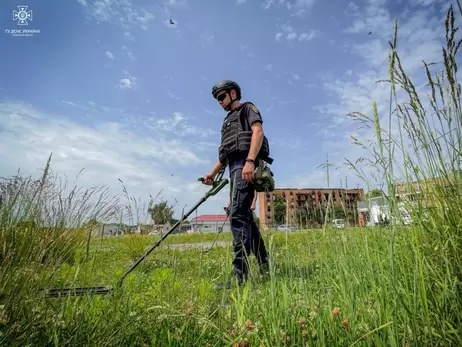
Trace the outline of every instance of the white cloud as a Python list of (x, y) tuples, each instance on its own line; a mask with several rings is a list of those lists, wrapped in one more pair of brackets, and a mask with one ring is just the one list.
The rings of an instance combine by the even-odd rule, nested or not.
[(166, 2), (166, 6), (175, 7), (185, 7), (187, 4), (187, 0), (167, 0)]
[(135, 57), (134, 55), (127, 46), (122, 46), (122, 49), (125, 54), (126, 54), (129, 59), (133, 61), (134, 59), (135, 61)]
[(125, 39), (129, 40), (130, 41), (135, 41), (135, 37), (129, 32), (125, 32), (124, 35)]
[(86, 1), (87, 0), (78, 0), (76, 1), (82, 5), (82, 6), (87, 7), (88, 7), (88, 5)]
[(315, 31), (313, 30), (299, 34), (298, 35), (296, 31), (290, 23), (286, 23), (282, 25), (282, 30), (283, 32), (278, 32), (276, 35), (276, 41), (280, 41), (284, 35), (283, 31), (284, 32), (287, 33), (286, 38), (287, 40), (292, 41), (298, 38), (299, 41), (308, 41), (312, 40), (315, 36)]
[(124, 28), (129, 28), (135, 25), (147, 30), (147, 25), (154, 17), (154, 15), (143, 8), (138, 8), (132, 4), (132, 0), (109, 0), (91, 1), (79, 0), (79, 2), (82, 6), (87, 18), (93, 20), (99, 24), (102, 23), (111, 23)]
[(112, 112), (119, 113), (123, 111), (123, 110), (115, 108), (110, 108), (106, 106), (101, 105), (97, 105), (97, 104), (91, 101), (86, 102), (76, 101), (72, 101), (64, 100), (60, 103), (77, 108), (82, 111), (84, 111), (88, 113), (97, 113), (101, 111), (107, 112), (111, 111)]
[(317, 1), (318, 0), (295, 0), (295, 4), (291, 6), (296, 7), (311, 8)]
[(315, 32), (313, 31), (308, 32), (310, 33), (305, 32), (300, 34), (298, 38), (299, 41), (308, 41), (312, 40), (315, 36)]
[(274, 0), (264, 0), (262, 4), (262, 8), (266, 10), (270, 9), (272, 5), (274, 2)]
[(264, 0), (261, 6), (263, 9), (268, 10), (274, 6), (283, 7), (292, 12), (294, 16), (302, 17), (307, 11), (313, 7), (317, 0), (296, 0), (292, 1), (286, 0)]
[(246, 52), (246, 56), (252, 58), (254, 57), (254, 53), (249, 51), (249, 47), (245, 45), (240, 45), (240, 48), (241, 52)]
[(297, 38), (297, 34), (294, 32), (290, 32), (287, 36), (287, 40), (293, 40)]
[[(220, 134), (216, 131), (211, 129), (204, 128), (200, 128), (196, 126), (189, 123), (187, 116), (180, 112), (174, 112), (171, 117), (162, 118), (156, 117), (137, 117), (137, 123), (141, 123), (143, 127), (161, 133), (169, 132), (174, 133), (177, 137), (193, 136), (196, 138), (205, 138), (210, 139), (211, 136), (217, 136)], [(218, 148), (218, 145), (215, 146)]]
[(246, 3), (246, 0), (236, 0), (236, 4), (239, 4), (237, 5), (242, 4)]
[(110, 59), (110, 60), (114, 60), (114, 56), (111, 52), (107, 51), (106, 52), (106, 57)]
[(171, 98), (178, 100), (181, 98), (175, 94), (169, 89), (168, 88), (167, 93)]
[[(113, 194), (124, 196), (119, 178), (125, 183), (129, 194), (146, 202), (150, 195), (155, 196), (162, 190), (162, 196), (172, 203), (176, 197), (178, 204), (175, 215), (181, 214), (181, 208), (187, 203), (189, 209), (208, 189), (195, 180), (209, 170), (213, 163), (202, 156), (216, 153), (216, 144), (212, 144), (205, 140), (195, 140), (194, 136), (187, 141), (174, 133), (187, 119), (180, 113), (175, 113), (167, 123), (159, 122), (161, 131), (139, 133), (131, 123), (111, 122), (100, 121), (94, 116), (92, 126), (80, 124), (62, 115), (51, 115), (32, 106), (21, 102), (2, 102), (0, 106), (0, 157), (9, 159), (0, 163), (0, 176), (8, 176), (16, 174), (19, 168), (22, 175), (39, 177), (49, 155), (53, 153), (51, 164), (53, 172), (63, 175), (72, 180), (84, 169), (77, 184), (86, 188), (103, 185), (108, 186)], [(227, 193), (222, 193), (213, 199), (217, 202), (226, 203)], [(203, 211), (208, 209), (217, 213), (216, 205), (204, 204)], [(190, 130), (191, 134), (199, 133), (201, 129)], [(129, 121), (136, 122), (139, 117), (130, 117)]]
[(126, 71), (124, 71), (124, 73), (126, 76), (126, 77), (119, 80), (119, 85), (117, 86), (121, 89), (132, 89), (136, 87), (136, 82), (137, 78), (132, 76)]
[(122, 89), (130, 89), (134, 88), (136, 84), (135, 85), (134, 79), (130, 78), (123, 78), (119, 80), (119, 88)]
[(345, 13), (349, 16), (359, 16), (359, 8), (357, 4), (355, 2), (351, 1), (350, 1), (345, 10)]

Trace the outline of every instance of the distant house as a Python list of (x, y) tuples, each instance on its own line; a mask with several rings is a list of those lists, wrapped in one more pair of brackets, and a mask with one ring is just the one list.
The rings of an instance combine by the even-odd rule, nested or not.
[(378, 225), (385, 221), (390, 219), (390, 209), (389, 204), (387, 200), (384, 196), (376, 197), (361, 201), (358, 201), (358, 209), (360, 226), (371, 226)]
[(221, 214), (219, 215), (203, 215), (193, 218), (190, 223), (192, 232), (218, 232), (221, 227), (223, 232), (231, 232), (230, 221), (226, 214)]
[[(359, 222), (360, 226), (371, 226), (380, 225), (383, 223), (390, 222), (392, 217), (391, 216), (389, 202), (385, 196), (380, 196), (378, 197), (371, 198), (367, 200), (358, 201), (358, 206)], [(412, 223), (412, 220), (408, 212), (405, 208), (402, 203), (398, 203), (398, 209), (401, 215), (401, 222), (406, 225)]]
[(97, 229), (95, 236), (111, 236), (122, 235), (125, 233), (124, 232), (122, 228), (119, 224), (108, 224), (104, 225), (104, 223), (102, 226)]

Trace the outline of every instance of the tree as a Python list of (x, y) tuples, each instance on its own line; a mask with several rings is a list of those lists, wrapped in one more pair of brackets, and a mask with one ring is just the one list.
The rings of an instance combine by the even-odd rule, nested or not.
[(260, 223), (259, 225), (259, 216), (258, 218), (254, 211), (252, 211), (253, 217), (255, 222), (258, 227), (259, 227)]
[(273, 219), (276, 224), (284, 224), (286, 217), (286, 205), (283, 197), (279, 194), (275, 194), (274, 196), (273, 207), (274, 214)]
[(154, 204), (150, 204), (152, 205), (148, 208), (148, 212), (151, 216), (151, 217), (155, 224), (165, 224), (172, 221), (173, 213), (174, 213), (174, 209), (173, 205), (169, 206), (167, 205), (167, 201), (161, 201), (160, 203)]
[(379, 197), (384, 195), (383, 191), (380, 189), (372, 189), (372, 190), (366, 193), (366, 198), (370, 198)]
[(346, 217), (345, 211), (343, 206), (333, 206), (333, 217), (336, 219), (345, 219)]

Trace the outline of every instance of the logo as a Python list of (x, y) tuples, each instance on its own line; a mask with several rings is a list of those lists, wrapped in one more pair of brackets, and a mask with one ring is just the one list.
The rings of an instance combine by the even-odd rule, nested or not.
[(250, 104), (251, 109), (257, 114), (260, 114), (258, 109), (257, 108), (254, 104)]
[(33, 21), (32, 10), (28, 10), (28, 6), (22, 5), (17, 6), (17, 10), (13, 10), (13, 19), (18, 27), (4, 30), (5, 34), (14, 37), (31, 37), (37, 34), (40, 34), (40, 29), (31, 28), (31, 29), (23, 27), (27, 26)]
[(27, 11), (28, 7), (29, 6), (17, 6), (18, 10), (19, 11), (13, 10), (13, 19), (14, 21), (18, 20), (17, 25), (29, 25), (28, 20), (32, 21), (32, 10)]

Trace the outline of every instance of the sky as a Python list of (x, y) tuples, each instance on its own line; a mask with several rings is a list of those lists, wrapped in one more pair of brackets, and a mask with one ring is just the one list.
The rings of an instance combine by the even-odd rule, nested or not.
[[(84, 187), (106, 185), (115, 194), (124, 195), (121, 179), (130, 195), (142, 201), (158, 195), (176, 206), (175, 217), (193, 206), (209, 189), (196, 180), (211, 169), (217, 158), (221, 126), (225, 113), (210, 94), (213, 85), (221, 79), (233, 79), (242, 87), (243, 101), (253, 101), (262, 114), (264, 133), (269, 139), (277, 188), (327, 188), (326, 169), (319, 166), (330, 160), (329, 187), (366, 188), (364, 180), (343, 164), (347, 158), (353, 162), (366, 153), (351, 138), (374, 139), (373, 130), (360, 127), (348, 114), (356, 111), (371, 115), (373, 99), (377, 102), (380, 116), (386, 122), (390, 88), (375, 81), (387, 78), (389, 45), (387, 41), (392, 40), (394, 20), (398, 19), (398, 49), (404, 68), (423, 88), (425, 73), (421, 70), (422, 60), (441, 62), (441, 48), (444, 42), (444, 22), (449, 2), (441, 0), (356, 0), (264, 0), (195, 1), (189, 0), (72, 0), (62, 1), (40, 0), (3, 0), (0, 12), (0, 22), (4, 30), (0, 38), (2, 50), (0, 69), (0, 157), (5, 159), (0, 165), (0, 176), (13, 176), (20, 170), (22, 175), (40, 177), (50, 153), (52, 171)], [(229, 185), (222, 192), (206, 201), (197, 211), (198, 215), (222, 213), (229, 191)], [(27, 5), (26, 11), (32, 11), (26, 28), (40, 30), (29, 37), (12, 36), (12, 30), (25, 28), (12, 14)]]

